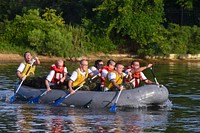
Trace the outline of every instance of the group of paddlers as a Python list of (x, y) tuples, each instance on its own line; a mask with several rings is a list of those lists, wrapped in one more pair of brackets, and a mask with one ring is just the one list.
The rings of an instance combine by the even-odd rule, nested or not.
[[(88, 66), (88, 62), (85, 58), (81, 60), (78, 68), (72, 72), (72, 75), (68, 74), (67, 68), (64, 63), (63, 59), (58, 59), (55, 64), (54, 64), (50, 67), (50, 71), (48, 75), (49, 76), (46, 76), (42, 82), (48, 91), (55, 88), (61, 88), (66, 87), (66, 89), (70, 89), (69, 90), (72, 95), (75, 91), (75, 88), (82, 86), (82, 89), (89, 90), (106, 91), (121, 90), (125, 88), (127, 88), (123, 86), (128, 84), (132, 88), (138, 87), (141, 81), (143, 81), (147, 84), (153, 84), (155, 83), (149, 80), (148, 80), (142, 71), (148, 68), (152, 67), (152, 64), (148, 64), (147, 66), (141, 67), (139, 61), (136, 60), (132, 61), (131, 65), (124, 69), (124, 65), (120, 63), (116, 63), (113, 59), (108, 60), (106, 65), (104, 65), (103, 60), (96, 60), (94, 66), (93, 66), (89, 68)], [(38, 58), (33, 56), (32, 56), (30, 52), (25, 52), (24, 55), (24, 60), (20, 65), (17, 70), (17, 76), (22, 80), (20, 81), (25, 81), (26, 77), (34, 74), (35, 69), (35, 65), (41, 64)], [(86, 85), (91, 86), (94, 82), (95, 84), (92, 88), (92, 89)], [(28, 79), (24, 84), (28, 85), (29, 84)], [(40, 82), (37, 81), (31, 80), (36, 84)]]

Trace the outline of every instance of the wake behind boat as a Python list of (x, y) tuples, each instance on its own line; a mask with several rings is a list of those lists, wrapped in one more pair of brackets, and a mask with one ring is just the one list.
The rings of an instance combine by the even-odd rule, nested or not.
[[(146, 85), (133, 89), (127, 90), (123, 90), (117, 104), (117, 106), (122, 107), (130, 107), (137, 108), (142, 107), (157, 106), (161, 106), (167, 102), (168, 100), (169, 94), (168, 90), (165, 86), (161, 85), (152, 84), (150, 85)], [(74, 94), (69, 97), (62, 102), (62, 104), (64, 104), (68, 106), (72, 105), (74, 106), (83, 107), (97, 108), (101, 108), (108, 107), (112, 106), (116, 99), (119, 92), (112, 91), (108, 92), (94, 91), (83, 91), (79, 90)], [(36, 97), (42, 93), (46, 91), (46, 89), (44, 88), (38, 89), (31, 87), (23, 85), (22, 84), (20, 91), (17, 93), (21, 96), (17, 99), (20, 100), (28, 99)], [(40, 103), (45, 103), (52, 104), (53, 102), (66, 95), (66, 93), (62, 90), (51, 90), (44, 95), (39, 99)]]

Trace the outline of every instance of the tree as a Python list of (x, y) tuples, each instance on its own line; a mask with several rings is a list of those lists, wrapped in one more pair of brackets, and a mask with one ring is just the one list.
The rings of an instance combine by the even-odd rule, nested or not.
[(152, 38), (156, 37), (160, 25), (164, 20), (163, 16), (164, 14), (163, 4), (162, 0), (127, 0), (104, 0), (103, 3), (96, 8), (92, 9), (97, 13), (93, 19), (88, 19), (84, 20), (85, 25), (87, 28), (89, 33), (101, 36), (105, 36), (104, 35), (114, 41), (116, 36), (122, 40), (125, 38), (125, 41), (128, 41), (128, 39), (132, 39), (130, 40), (136, 43), (131, 45), (135, 45), (139, 44), (139, 48), (143, 49), (148, 45), (150, 45)]

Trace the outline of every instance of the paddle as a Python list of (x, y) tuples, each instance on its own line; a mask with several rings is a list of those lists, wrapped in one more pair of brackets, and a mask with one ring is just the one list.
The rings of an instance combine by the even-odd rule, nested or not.
[[(71, 95), (73, 94), (70, 93), (68, 94), (67, 94), (63, 97), (57, 100), (52, 104), (54, 105), (58, 105)], [(83, 85), (79, 86), (76, 90), (75, 88), (74, 92), (78, 91), (82, 86), (83, 88)]]
[[(37, 97), (33, 98), (30, 100), (27, 102), (31, 104), (32, 103), (38, 103), (40, 98), (48, 92), (47, 90), (45, 91), (39, 95)], [(67, 74), (68, 76), (72, 76), (68, 73)]]
[[(71, 95), (73, 95), (71, 93), (69, 94), (67, 94), (63, 97), (57, 100), (52, 104), (54, 105), (58, 105)], [(75, 88), (74, 93), (77, 91), (82, 87), (84, 86), (82, 85), (80, 86), (76, 89)], [(92, 77), (91, 80), (92, 80), (98, 76), (96, 75)]]
[(122, 88), (119, 92), (119, 93), (115, 102), (111, 107), (109, 110), (111, 112), (116, 112), (116, 107), (117, 103), (122, 91)]
[(150, 67), (151, 72), (153, 76), (156, 83), (156, 84), (160, 85), (159, 84), (153, 71), (153, 69), (154, 68)]
[(38, 103), (39, 102), (39, 98), (40, 98), (48, 92), (47, 90), (45, 91), (38, 96), (34, 98), (33, 98), (27, 102), (31, 104), (32, 103)]
[[(13, 96), (10, 98), (10, 102), (14, 102), (16, 100), (16, 96), (23, 82), (23, 80), (22, 80), (17, 89)], [(26, 77), (27, 75), (35, 61), (34, 59), (33, 62), (31, 62), (30, 66), (27, 71), (25, 75)]]

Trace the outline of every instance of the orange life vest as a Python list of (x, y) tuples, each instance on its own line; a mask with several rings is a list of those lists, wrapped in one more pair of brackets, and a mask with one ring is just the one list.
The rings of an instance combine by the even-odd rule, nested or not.
[[(135, 87), (138, 87), (140, 82), (138, 82), (138, 78), (141, 82), (142, 81), (142, 77), (140, 73), (141, 72), (135, 72), (137, 73), (132, 73), (132, 77), (135, 79), (133, 80), (135, 83)], [(130, 66), (128, 66), (126, 70), (129, 69), (133, 70), (134, 68)], [(127, 79), (126, 82), (130, 82), (131, 81)]]
[(60, 80), (64, 75), (64, 69), (65, 67), (64, 66), (59, 68), (54, 64), (48, 69), (50, 70), (54, 70), (55, 72), (54, 76), (51, 82), (53, 83), (57, 83), (59, 80), (60, 82)]
[(135, 87), (138, 87), (140, 82), (138, 82), (138, 78), (141, 82), (142, 81), (142, 77), (140, 73), (141, 72), (137, 72), (132, 75), (134, 77), (132, 78), (135, 78), (134, 83), (135, 81)]

